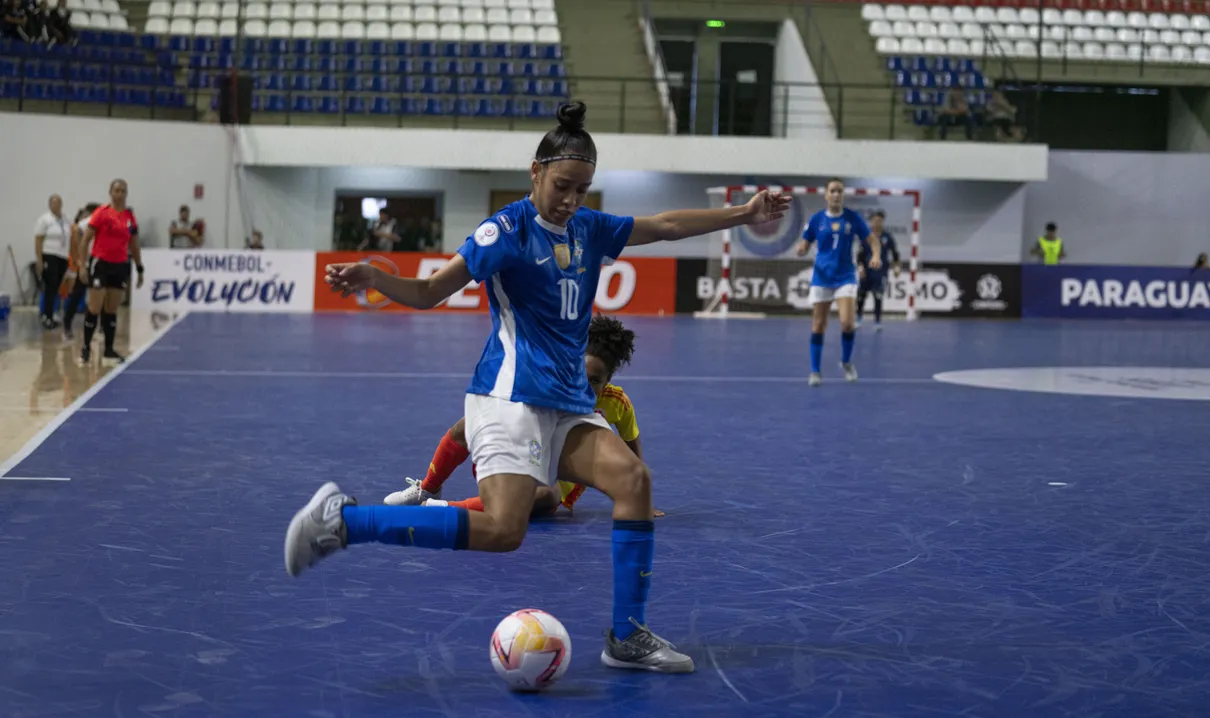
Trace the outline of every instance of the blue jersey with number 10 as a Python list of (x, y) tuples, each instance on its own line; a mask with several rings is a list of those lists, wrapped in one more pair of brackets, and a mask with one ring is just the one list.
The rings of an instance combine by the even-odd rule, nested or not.
[(617, 217), (581, 207), (565, 228), (544, 221), (528, 198), (512, 203), (481, 224), (459, 250), (474, 280), (485, 283), (494, 327), (471, 381), (468, 392), (580, 414), (592, 414), (597, 400), (587, 381), (584, 359), (589, 327), (602, 263), (611, 263), (624, 249), (635, 223), (632, 217)]
[(812, 279), (812, 286), (833, 288), (856, 283), (856, 269), (854, 261), (855, 243), (860, 243), (870, 235), (869, 226), (858, 212), (845, 208), (836, 216), (829, 215), (826, 210), (815, 213), (806, 224), (802, 237), (808, 243), (817, 242), (817, 249)]

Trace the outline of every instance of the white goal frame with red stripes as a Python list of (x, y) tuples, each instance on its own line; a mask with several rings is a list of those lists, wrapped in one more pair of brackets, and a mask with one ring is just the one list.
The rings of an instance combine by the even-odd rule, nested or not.
[[(899, 196), (911, 198), (913, 202), (909, 262), (909, 283), (907, 320), (917, 320), (918, 314), (915, 304), (917, 281), (922, 192), (914, 189), (885, 189), (845, 186), (845, 196)], [(722, 234), (721, 274), (717, 300), (717, 310), (712, 306), (703, 311), (695, 312), (695, 316), (701, 318), (755, 318), (765, 316), (759, 313), (729, 312), (731, 252), (731, 230), (725, 230)], [(708, 195), (724, 197), (724, 207), (732, 207), (734, 197), (738, 194), (755, 194), (766, 189), (785, 192), (795, 196), (820, 195), (825, 194), (826, 186), (809, 187), (803, 186), (788, 187), (769, 185), (735, 185), (723, 187), (712, 187), (707, 190)]]

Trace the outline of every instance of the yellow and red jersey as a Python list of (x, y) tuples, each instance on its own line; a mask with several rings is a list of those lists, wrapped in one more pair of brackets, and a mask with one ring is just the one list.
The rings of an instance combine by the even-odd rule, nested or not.
[[(638, 438), (639, 432), (636, 416), (632, 402), (621, 387), (613, 384), (607, 384), (598, 398), (595, 407), (596, 412), (602, 415), (624, 441), (631, 442)], [(558, 481), (561, 494), (561, 504), (570, 510), (587, 487), (565, 481)]]

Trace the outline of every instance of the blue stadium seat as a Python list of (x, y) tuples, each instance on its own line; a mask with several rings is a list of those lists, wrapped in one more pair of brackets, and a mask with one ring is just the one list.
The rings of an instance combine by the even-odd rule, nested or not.
[(423, 112), (427, 115), (439, 116), (452, 114), (453, 107), (448, 104), (447, 98), (430, 97), (424, 99), (424, 107)]
[(221, 37), (218, 42), (218, 51), (227, 54), (234, 54), (236, 38), (230, 37)]
[(296, 72), (309, 72), (312, 68), (312, 58), (305, 55), (295, 55), (290, 62), (290, 69)]
[(270, 54), (279, 55), (288, 53), (290, 50), (291, 41), (287, 38), (269, 38), (267, 44), (267, 50)]
[(186, 36), (173, 36), (168, 39), (168, 48), (175, 52), (187, 52), (189, 49), (191, 38)]
[(486, 50), (488, 58), (505, 59), (513, 57), (511, 44), (506, 43), (489, 43)]
[(335, 92), (339, 91), (339, 86), (337, 78), (335, 75), (325, 74), (320, 76), (317, 89), (322, 92)]
[(192, 51), (196, 53), (210, 53), (215, 51), (216, 42), (214, 38), (208, 37), (193, 37)]
[(368, 111), (368, 107), (366, 97), (362, 95), (354, 95), (348, 97), (346, 103), (345, 111), (350, 114), (364, 114)]
[(343, 40), (337, 45), (342, 54), (350, 56), (361, 55), (363, 50), (362, 41), (358, 40)]
[[(160, 36), (154, 35), (146, 34), (141, 36), (140, 41), (140, 46), (144, 49), (150, 51), (158, 50), (160, 46), (159, 43)], [(79, 39), (83, 44), (85, 40), (83, 36)]]
[(308, 92), (312, 91), (313, 80), (311, 75), (302, 73), (297, 73), (292, 75), (291, 90), (295, 92)]
[(392, 99), (384, 96), (375, 96), (370, 106), (370, 113), (378, 115), (391, 115), (395, 113), (394, 103)]
[(932, 59), (931, 63), (925, 63), (932, 66), (927, 68), (937, 72), (949, 72), (953, 69), (951, 61), (948, 57), (936, 57)]
[(548, 77), (555, 78), (566, 78), (566, 71), (564, 65), (561, 63), (552, 63), (548, 68), (546, 74)]
[(322, 39), (315, 41), (314, 50), (317, 54), (326, 56), (335, 54), (338, 41), (333, 39)]
[(508, 61), (500, 61), (492, 64), (489, 68), (489, 73), (505, 77), (513, 76), (515, 73), (515, 67), (513, 63)]
[(292, 51), (295, 56), (303, 56), (311, 54), (313, 52), (314, 44), (313, 40), (306, 38), (297, 38), (292, 41)]
[(539, 56), (548, 60), (558, 60), (562, 59), (562, 49), (560, 45), (545, 45), (539, 47)]
[(246, 55), (256, 55), (262, 53), (264, 50), (264, 42), (263, 38), (244, 38), (242, 45), (242, 52)]
[(522, 59), (536, 59), (540, 56), (536, 45), (532, 43), (515, 43), (513, 46), (513, 56)]
[(72, 102), (78, 102), (85, 103), (93, 101), (93, 89), (91, 85), (80, 83), (70, 83), (68, 91), (68, 100)]
[(440, 55), (449, 58), (456, 58), (462, 56), (462, 44), (459, 42), (443, 42), (438, 49)]
[(414, 43), (415, 55), (419, 57), (437, 57), (437, 43), (432, 41), (418, 41)]
[(160, 88), (155, 91), (155, 104), (157, 107), (176, 108), (181, 108), (185, 107), (187, 102), (185, 93), (176, 90), (165, 88)]
[(549, 95), (556, 97), (565, 98), (569, 97), (569, 88), (567, 82), (560, 80), (550, 81)]
[(288, 88), (285, 74), (273, 73), (266, 76), (266, 81), (264, 85), (264, 89), (275, 91), (282, 91)]
[(11, 59), (4, 58), (0, 58), (0, 77), (18, 77), (20, 73), (17, 62)]
[(487, 43), (481, 42), (470, 42), (464, 44), (463, 49), (464, 56), (470, 58), (482, 58), (487, 57), (488, 53)]
[(934, 114), (932, 111), (919, 109), (914, 111), (912, 116), (914, 124), (918, 126), (930, 126), (934, 124)]
[(377, 74), (367, 77), (364, 86), (365, 90), (374, 93), (391, 93), (397, 91), (397, 84), (394, 77)]
[(891, 72), (901, 72), (906, 69), (904, 63), (903, 58), (898, 56), (888, 56), (886, 59), (886, 69)]
[(265, 95), (264, 102), (264, 111), (270, 112), (283, 113), (288, 110), (286, 96), (278, 93)]
[(948, 71), (932, 72), (934, 83), (927, 86), (946, 88), (954, 87), (956, 83), (954, 74)]
[(294, 95), (292, 104), (291, 111), (299, 113), (311, 113), (315, 111), (314, 97), (310, 95)]
[(387, 54), (405, 57), (413, 55), (412, 42), (399, 40), (397, 41), (390, 41)]
[(21, 97), (22, 87), (20, 81), (8, 80), (0, 82), (0, 99), (17, 99)]
[(339, 97), (333, 96), (321, 96), (319, 104), (319, 113), (336, 114), (341, 112), (341, 107)]

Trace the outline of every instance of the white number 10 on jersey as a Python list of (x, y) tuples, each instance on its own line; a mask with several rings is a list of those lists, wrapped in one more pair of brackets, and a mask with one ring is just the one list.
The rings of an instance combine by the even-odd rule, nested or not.
[(566, 320), (578, 320), (578, 307), (580, 296), (580, 288), (577, 282), (572, 279), (563, 278), (558, 281), (561, 297), (561, 319)]

